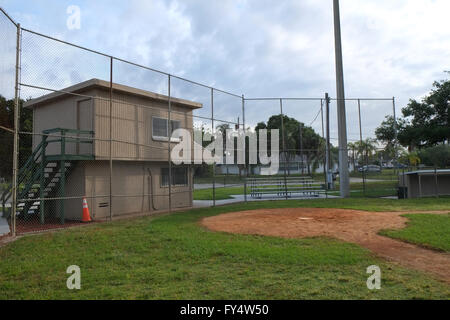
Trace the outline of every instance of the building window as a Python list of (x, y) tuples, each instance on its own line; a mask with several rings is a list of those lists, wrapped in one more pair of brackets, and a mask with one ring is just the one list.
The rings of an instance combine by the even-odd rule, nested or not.
[[(157, 117), (153, 117), (152, 120), (152, 137), (154, 140), (167, 141), (168, 139), (168, 119), (164, 118)], [(178, 130), (181, 126), (181, 122), (177, 120), (172, 120), (170, 121), (171, 125), (171, 135), (177, 128)], [(179, 141), (179, 139), (173, 139), (172, 137), (171, 141)]]
[[(188, 168), (186, 167), (172, 167), (172, 186), (187, 186), (188, 184)], [(169, 185), (169, 168), (161, 168), (161, 187), (168, 187)]]

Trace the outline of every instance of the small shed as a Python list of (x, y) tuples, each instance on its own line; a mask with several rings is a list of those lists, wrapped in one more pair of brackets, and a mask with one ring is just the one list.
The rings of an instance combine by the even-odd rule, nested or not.
[(437, 169), (435, 170), (418, 170), (404, 173), (400, 175), (399, 182), (399, 194), (401, 197), (414, 198), (428, 197), (450, 195), (450, 169)]

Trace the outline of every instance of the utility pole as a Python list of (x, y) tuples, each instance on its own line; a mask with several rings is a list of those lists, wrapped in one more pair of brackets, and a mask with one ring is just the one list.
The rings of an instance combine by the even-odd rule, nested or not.
[(347, 147), (346, 115), (345, 104), (344, 78), (343, 73), (342, 45), (341, 40), (340, 15), (339, 8), (339, 0), (333, 0), (334, 18), (335, 49), (336, 76), (337, 98), (338, 130), (339, 150), (339, 167), (340, 189), (340, 195), (345, 198), (350, 196), (349, 183), (348, 156)]

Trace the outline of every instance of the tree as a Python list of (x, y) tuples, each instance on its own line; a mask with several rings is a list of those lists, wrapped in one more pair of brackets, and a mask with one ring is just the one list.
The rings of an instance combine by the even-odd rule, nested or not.
[(422, 164), (429, 166), (440, 167), (445, 167), (450, 166), (450, 146), (442, 144), (440, 145), (420, 150), (417, 154), (420, 159)]
[[(295, 119), (284, 115), (274, 115), (269, 118), (266, 124), (263, 122), (258, 123), (254, 130), (257, 132), (261, 129), (280, 129), (280, 137), (279, 139), (280, 153), (283, 149), (283, 134), (285, 141), (285, 153), (283, 154), (282, 159), (284, 158), (288, 164), (292, 161), (295, 155), (303, 155), (302, 161), (306, 161), (306, 167), (309, 174), (311, 174), (312, 170), (315, 166), (316, 160), (324, 157), (325, 140), (314, 131), (312, 127), (307, 126)], [(284, 133), (282, 129), (282, 120), (283, 119), (284, 129)], [(270, 136), (267, 141), (270, 142)], [(287, 170), (290, 171), (289, 165)], [(303, 132), (300, 134), (300, 129)], [(300, 144), (302, 148), (300, 151)], [(300, 141), (300, 135), (302, 140)]]
[[(14, 127), (14, 100), (12, 99), (8, 100), (0, 95), (0, 126), (4, 127), (0, 130), (0, 141), (1, 145), (0, 160), (0, 177), (10, 179), (12, 175), (13, 151), (13, 133), (4, 129), (4, 128), (13, 129)], [(25, 162), (32, 153), (32, 134), (20, 134), (19, 147), (19, 166)], [(20, 114), (20, 120), (19, 124), (21, 133), (32, 132), (32, 110), (22, 108), (24, 100), (19, 100)]]
[(361, 141), (357, 141), (353, 144), (357, 152), (358, 163), (359, 165), (363, 165), (365, 163), (370, 161), (371, 159), (375, 154), (377, 149), (376, 144), (376, 140), (374, 139), (368, 138), (366, 139)]
[(449, 110), (450, 98), (450, 80), (441, 80), (433, 83), (433, 88), (428, 96), (424, 97), (421, 102), (411, 99), (408, 105), (401, 110), (405, 120), (399, 131), (399, 140), (403, 145), (408, 146), (409, 150), (425, 148), (445, 143), (450, 141), (450, 114)]

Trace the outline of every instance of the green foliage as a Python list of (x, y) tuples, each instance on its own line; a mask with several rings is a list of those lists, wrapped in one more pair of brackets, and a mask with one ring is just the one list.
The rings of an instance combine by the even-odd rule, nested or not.
[(406, 147), (411, 151), (417, 149), (426, 148), (445, 143), (450, 141), (450, 80), (441, 80), (433, 83), (433, 88), (429, 94), (420, 101), (411, 99), (406, 107), (402, 109), (403, 118), (398, 118), (396, 124), (392, 116), (387, 116), (381, 124), (376, 130), (376, 137), (388, 147), (395, 145), (395, 126), (397, 126), (398, 140), (402, 146)]
[(350, 159), (353, 163), (355, 167), (358, 165), (362, 165), (368, 163), (373, 163), (377, 148), (375, 139), (368, 138), (361, 141), (357, 141), (353, 143), (348, 143), (348, 148), (350, 152)]
[[(292, 161), (295, 155), (299, 155), (302, 154), (305, 159), (308, 173), (311, 174), (314, 168), (317, 168), (319, 164), (325, 156), (325, 150), (326, 142), (320, 135), (315, 132), (313, 128), (304, 124), (293, 118), (281, 114), (271, 116), (266, 124), (263, 122), (258, 123), (254, 131), (258, 131), (261, 129), (279, 129), (280, 131), (279, 144), (280, 150), (283, 150), (283, 135), (285, 144), (284, 146), (287, 156), (286, 155), (287, 161)], [(282, 127), (284, 126), (284, 133)]]
[[(8, 178), (12, 176), (13, 149), (13, 133), (3, 129), (0, 129), (0, 142), (1, 146), (0, 159), (0, 177)], [(14, 127), (14, 100), (7, 100), (2, 96), (0, 94), (0, 126), (11, 129), (11, 131)], [(19, 155), (19, 164), (24, 163), (32, 153), (32, 136), (27, 134), (20, 134)], [(31, 109), (22, 108), (24, 100), (20, 100), (20, 132), (32, 132), (32, 120), (33, 114)]]
[(410, 100), (409, 104), (401, 110), (406, 121), (400, 129), (399, 134), (399, 139), (401, 143), (412, 148), (418, 147), (419, 148), (432, 146), (450, 141), (450, 114), (449, 110), (450, 96), (450, 80), (437, 81), (433, 84), (433, 88), (428, 96), (427, 96), (420, 102), (414, 100)]
[(450, 145), (441, 144), (433, 147), (427, 148), (420, 150), (417, 154), (421, 161), (421, 163), (427, 166), (442, 167), (446, 167), (450, 166)]

